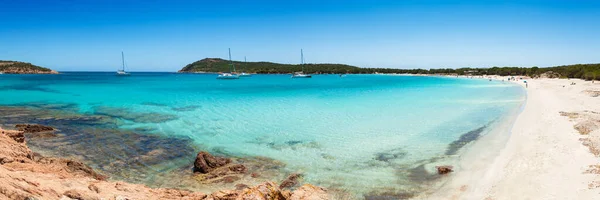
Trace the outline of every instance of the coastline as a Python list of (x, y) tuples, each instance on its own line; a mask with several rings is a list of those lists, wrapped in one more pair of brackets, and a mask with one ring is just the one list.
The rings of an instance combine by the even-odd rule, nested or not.
[[(519, 110), (506, 117), (502, 117), (487, 125), (481, 137), (466, 145), (455, 158), (459, 162), (435, 162), (426, 165), (427, 169), (433, 169), (434, 164), (450, 164), (456, 167), (457, 171), (443, 176), (434, 189), (438, 192), (426, 192), (415, 198), (447, 199), (451, 196), (455, 199), (518, 199), (522, 197), (534, 197), (543, 199), (554, 198), (551, 193), (556, 190), (565, 193), (560, 199), (574, 197), (591, 198), (595, 190), (589, 190), (591, 184), (598, 184), (596, 177), (586, 172), (596, 159), (580, 141), (589, 137), (580, 135), (572, 126), (585, 115), (597, 114), (599, 98), (593, 97), (597, 93), (583, 92), (592, 89), (600, 95), (600, 84), (593, 84), (580, 80), (550, 79), (531, 79), (526, 93), (527, 98)], [(39, 116), (34, 118), (75, 121), (96, 124), (114, 124), (105, 121), (111, 118), (96, 116), (73, 116), (64, 114), (57, 116), (51, 113), (44, 113), (53, 117), (49, 118)], [(152, 150), (142, 155), (141, 159), (158, 160), (164, 158), (160, 150), (156, 151)], [(569, 188), (564, 190), (554, 188), (558, 179), (568, 180)], [(35, 152), (44, 154), (36, 150), (36, 138), (26, 141)], [(18, 115), (14, 115), (15, 120), (8, 124), (34, 122), (29, 120), (19, 120)], [(77, 132), (86, 132), (80, 127), (68, 127)], [(581, 158), (591, 158), (592, 164), (581, 162)], [(522, 81), (504, 81), (508, 84), (523, 84)], [(137, 116), (126, 116), (136, 120), (146, 120)], [(215, 191), (190, 190), (207, 194)], [(60, 105), (40, 105), (42, 109)], [(153, 188), (168, 188), (174, 186), (149, 186)], [(189, 183), (178, 180), (180, 184), (192, 187)], [(249, 185), (261, 185), (263, 181), (254, 183), (245, 183)], [(130, 133), (119, 133), (128, 136), (140, 137)], [(233, 184), (222, 189), (234, 189)], [(472, 78), (487, 82), (486, 78)], [(20, 112), (6, 111), (9, 115)], [(177, 140), (172, 143), (180, 143), (186, 140)], [(552, 137), (538, 133), (550, 133)], [(575, 163), (567, 159), (579, 159)], [(563, 163), (569, 166), (556, 166)], [(60, 107), (69, 108), (68, 104)], [(59, 157), (65, 157), (60, 155), (49, 155)], [(577, 85), (569, 85), (573, 81)], [(498, 79), (507, 77), (492, 77)], [(0, 168), (4, 166), (0, 161)], [(172, 146), (163, 146), (168, 149)], [(181, 174), (188, 173), (183, 170)], [(33, 162), (40, 158), (36, 157)]]
[[(595, 189), (599, 178), (593, 166), (598, 164), (597, 159), (581, 141), (594, 135), (598, 130), (593, 131), (588, 135), (582, 135), (573, 128), (577, 121), (561, 115), (561, 112), (574, 113), (581, 117), (582, 113), (599, 111), (600, 103), (600, 98), (593, 97), (587, 91), (600, 91), (600, 84), (576, 79), (528, 79), (527, 98), (523, 110), (517, 115), (506, 142), (495, 156), (485, 158), (478, 154), (477, 150), (484, 148), (495, 139), (484, 138), (477, 140), (465, 154), (460, 164), (468, 166), (454, 174), (449, 175), (448, 179), (435, 191), (421, 195), (418, 199), (571, 199), (593, 199), (599, 194)], [(492, 77), (497, 80), (507, 77)], [(525, 86), (521, 80), (518, 84)]]
[[(250, 186), (241, 184), (234, 188), (207, 193), (181, 189), (175, 189), (162, 187), (156, 188), (151, 188), (143, 184), (135, 184), (122, 181), (109, 180), (107, 176), (100, 174), (93, 168), (77, 160), (57, 157), (47, 157), (33, 151), (28, 147), (26, 134), (50, 134), (54, 131), (51, 127), (34, 125), (23, 125), (24, 129), (14, 130), (5, 130), (0, 127), (0, 199), (75, 199), (84, 200), (107, 199), (178, 199), (211, 200), (238, 199), (262, 199), (299, 200), (306, 199), (323, 200), (331, 198), (326, 189), (308, 184), (297, 187), (299, 175), (289, 177), (280, 184), (269, 181)], [(212, 167), (216, 159), (230, 160), (226, 158), (215, 157), (205, 152), (200, 152), (193, 166), (198, 167), (198, 162), (203, 162), (206, 170), (224, 171), (220, 167), (230, 169), (235, 166), (237, 170), (247, 171), (243, 165), (237, 164)], [(187, 174), (191, 176), (198, 176), (195, 174)]]

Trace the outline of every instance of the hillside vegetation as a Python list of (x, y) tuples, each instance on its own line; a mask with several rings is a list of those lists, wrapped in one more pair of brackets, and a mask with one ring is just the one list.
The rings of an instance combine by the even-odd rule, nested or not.
[[(282, 74), (302, 71), (301, 65), (297, 64), (283, 64), (268, 62), (246, 62), (232, 61), (235, 67), (237, 72), (257, 73), (266, 74)], [(206, 58), (187, 65), (178, 72), (229, 72), (230, 70), (229, 61), (218, 58)], [(318, 73), (350, 73), (355, 72), (361, 68), (353, 66), (341, 64), (304, 64), (304, 72), (313, 74)]]
[[(511, 75), (516, 76), (518, 75), (535, 77), (545, 73), (556, 73), (563, 78), (578, 78), (588, 80), (600, 80), (600, 64), (581, 64), (560, 66), (544, 68), (534, 67), (502, 67), (480, 68), (463, 68), (453, 69), (449, 68), (435, 69), (404, 69), (382, 68), (363, 68), (342, 64), (305, 64), (304, 69), (304, 73), (317, 74), (339, 74), (343, 73), (356, 74), (390, 73), (409, 74), (436, 74), (477, 75), (500, 75), (507, 76)], [(301, 71), (301, 65), (283, 64), (268, 62), (245, 62), (233, 61), (237, 72), (241, 72), (265, 74), (286, 74)], [(204, 72), (208, 73), (225, 72), (229, 72), (229, 61), (217, 58), (206, 58), (187, 65), (178, 72)]]
[(4, 61), (0, 60), (0, 72), (2, 72), (8, 74), (52, 74), (57, 73), (57, 72), (50, 69), (31, 64), (31, 63), (22, 62), (14, 61)]

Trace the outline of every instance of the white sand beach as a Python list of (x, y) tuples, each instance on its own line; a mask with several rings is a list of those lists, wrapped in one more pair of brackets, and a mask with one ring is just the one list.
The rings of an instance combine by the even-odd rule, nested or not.
[[(600, 164), (598, 157), (591, 153), (599, 145), (600, 125), (600, 98), (596, 91), (600, 91), (600, 83), (580, 80), (554, 79), (529, 79), (527, 91), (527, 100), (523, 110), (517, 118), (507, 142), (504, 148), (482, 168), (463, 166), (459, 166), (462, 170), (450, 175), (450, 179), (439, 191), (425, 197), (425, 199), (560, 199), (600, 199), (598, 168), (589, 167)], [(591, 133), (584, 135), (574, 129), (574, 125), (583, 126), (583, 131)], [(587, 141), (587, 146), (583, 144), (582, 140)], [(474, 155), (478, 152), (469, 152)]]

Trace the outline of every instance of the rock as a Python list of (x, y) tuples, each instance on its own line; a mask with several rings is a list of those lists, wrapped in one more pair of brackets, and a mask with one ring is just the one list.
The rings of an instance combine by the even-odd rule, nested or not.
[(37, 164), (45, 165), (49, 167), (56, 168), (61, 168), (66, 171), (72, 174), (79, 174), (86, 177), (91, 177), (97, 180), (105, 180), (108, 178), (103, 175), (96, 172), (90, 167), (81, 162), (73, 160), (66, 159), (60, 158), (44, 157), (37, 160)]
[(231, 166), (230, 165), (229, 170), (237, 173), (244, 173), (248, 170), (247, 169), (244, 165), (240, 164), (236, 164)]
[(94, 184), (90, 184), (88, 187), (88, 189), (97, 193), (101, 193), (100, 192), (99, 188), (95, 185)]
[(294, 191), (289, 198), (289, 200), (326, 200), (331, 199), (331, 198), (327, 192), (327, 190), (323, 188), (308, 184), (305, 184)]
[(98, 198), (88, 195), (81, 191), (75, 190), (67, 190), (63, 195), (72, 199), (81, 200), (97, 200)]
[(6, 135), (14, 140), (19, 143), (23, 143), (25, 142), (25, 138), (24, 133), (23, 131), (7, 130), (4, 130), (0, 129), (1, 133)]
[(445, 165), (447, 166), (436, 166), (438, 173), (438, 174), (442, 175), (443, 174), (447, 174), (451, 172), (453, 172), (453, 166)]
[(215, 169), (226, 165), (230, 163), (231, 159), (220, 157), (213, 156), (207, 152), (203, 151), (197, 154), (197, 157), (194, 163), (194, 172), (204, 173), (208, 173)]
[(16, 128), (20, 131), (22, 131), (26, 133), (36, 133), (53, 131), (56, 130), (52, 127), (36, 124), (18, 124), (14, 127)]
[(267, 182), (258, 185), (254, 187), (246, 189), (241, 193), (237, 199), (240, 200), (283, 200), (287, 199), (287, 197), (283, 195), (281, 190), (280, 189), (275, 183), (271, 182)]
[(261, 176), (257, 173), (255, 172), (251, 174), (252, 179), (253, 178), (257, 178)]
[(574, 129), (576, 129), (580, 134), (585, 135), (586, 135), (595, 130), (599, 129), (599, 127), (594, 120), (588, 119), (589, 120), (582, 121), (574, 125)]
[(243, 190), (249, 188), (249, 186), (245, 184), (237, 184), (235, 186), (237, 191), (238, 190)]
[(303, 176), (300, 174), (294, 173), (290, 175), (284, 180), (282, 182), (279, 186), (279, 188), (284, 189), (284, 188), (288, 188), (288, 189), (293, 187), (297, 185), (298, 183), (298, 179), (299, 179)]
[(121, 195), (117, 196), (116, 195), (115, 200), (130, 200), (130, 199), (124, 196), (119, 196)]
[[(15, 131), (8, 131), (0, 129), (4, 134), (0, 134), (0, 164), (13, 163), (11, 162), (28, 163), (33, 162), (34, 155), (32, 151), (28, 148), (22, 140), (21, 135), (18, 133), (12, 134)], [(11, 134), (7, 134), (7, 132), (11, 132)]]
[(241, 179), (242, 178), (240, 178), (236, 176), (227, 176), (225, 177), (221, 180), (225, 183), (232, 183)]
[(238, 191), (230, 190), (223, 190), (221, 191), (215, 192), (211, 194), (209, 199), (211, 198), (215, 200), (236, 200), (236, 199), (239, 195)]

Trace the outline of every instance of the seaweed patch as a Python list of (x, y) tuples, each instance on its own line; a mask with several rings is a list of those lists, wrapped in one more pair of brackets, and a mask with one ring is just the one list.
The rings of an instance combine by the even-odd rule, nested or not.
[(485, 130), (486, 126), (482, 126), (482, 127), (476, 129), (468, 132), (460, 136), (459, 139), (450, 143), (445, 154), (448, 155), (452, 155), (456, 154), (459, 150), (467, 144), (473, 141), (474, 141), (480, 137), (482, 132)]
[(158, 113), (154, 112), (134, 112), (127, 110), (129, 109), (101, 106), (94, 107), (95, 111), (94, 113), (98, 115), (103, 115), (126, 120), (132, 121), (138, 123), (160, 123), (178, 119), (179, 118), (175, 115)]

